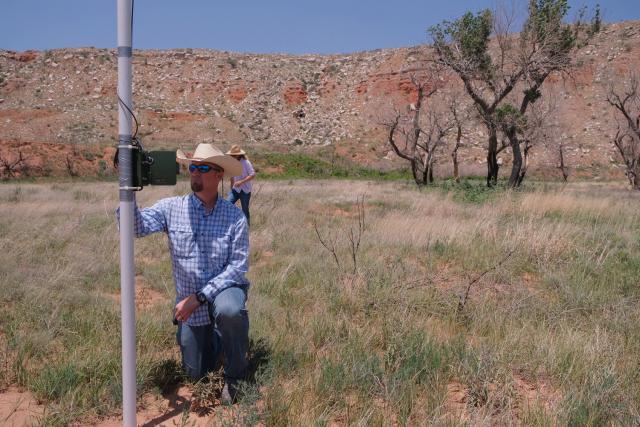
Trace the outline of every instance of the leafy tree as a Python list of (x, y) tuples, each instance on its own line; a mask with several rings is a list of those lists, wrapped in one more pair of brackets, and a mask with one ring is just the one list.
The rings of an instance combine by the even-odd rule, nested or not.
[[(522, 76), (522, 71), (509, 66), (505, 61), (496, 65), (489, 51), (489, 38), (492, 33), (494, 18), (492, 12), (487, 9), (475, 15), (469, 12), (454, 22), (446, 21), (429, 29), (433, 42), (438, 61), (455, 72), (462, 81), (466, 92), (472, 99), (479, 115), (488, 132), (487, 170), (487, 185), (491, 186), (496, 183), (498, 174), (497, 152), (498, 148), (498, 127), (495, 115), (497, 107), (513, 89)], [(502, 59), (507, 59), (503, 54)]]
[[(527, 109), (541, 97), (541, 86), (552, 72), (567, 72), (571, 65), (571, 52), (576, 46), (576, 33), (564, 20), (569, 9), (567, 0), (529, 0), (528, 16), (518, 36), (510, 31), (513, 21), (505, 12), (505, 19), (497, 19), (495, 14), (488, 9), (475, 14), (469, 12), (453, 22), (445, 21), (429, 29), (438, 62), (453, 70), (462, 81), (466, 92), (472, 100), (480, 117), (488, 132), (487, 157), (487, 185), (491, 186), (497, 183), (499, 165), (497, 161), (499, 135), (505, 135), (514, 157), (509, 183), (513, 187), (522, 183), (522, 170), (521, 137), (525, 130)], [(522, 89), (520, 96), (515, 93), (518, 88)]]
[[(540, 90), (544, 82), (552, 72), (567, 72), (571, 66), (571, 53), (576, 45), (576, 38), (570, 26), (563, 21), (567, 14), (569, 7), (566, 0), (530, 0), (528, 18), (520, 35), (519, 52), (523, 59), (521, 65), (523, 72), (523, 86), (522, 97), (520, 102), (519, 117), (524, 117), (530, 105), (536, 102), (542, 95)], [(503, 129), (513, 153), (512, 171), (509, 180), (509, 186), (519, 186), (524, 178), (522, 171), (523, 160), (521, 150), (521, 140), (520, 135), (524, 133), (522, 125), (526, 125), (526, 121), (520, 122), (515, 120)]]

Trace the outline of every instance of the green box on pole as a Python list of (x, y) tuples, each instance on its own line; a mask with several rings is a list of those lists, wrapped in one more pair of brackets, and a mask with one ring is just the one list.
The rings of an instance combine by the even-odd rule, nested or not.
[(176, 161), (176, 151), (152, 151), (147, 154), (153, 160), (149, 166), (148, 180), (150, 185), (176, 185), (177, 181), (177, 175), (179, 172), (179, 166)]
[(141, 188), (150, 185), (176, 185), (179, 171), (179, 166), (176, 161), (176, 151), (153, 151), (147, 152), (139, 149), (133, 151), (133, 186)]

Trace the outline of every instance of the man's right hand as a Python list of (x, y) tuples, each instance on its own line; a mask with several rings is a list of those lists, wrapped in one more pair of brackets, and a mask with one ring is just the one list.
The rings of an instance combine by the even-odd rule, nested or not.
[(186, 322), (195, 310), (201, 305), (194, 293), (182, 300), (176, 305), (174, 315), (175, 319), (180, 322)]

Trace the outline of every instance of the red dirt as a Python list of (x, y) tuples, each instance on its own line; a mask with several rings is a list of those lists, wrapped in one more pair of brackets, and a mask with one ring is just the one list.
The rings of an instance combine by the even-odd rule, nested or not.
[(0, 119), (4, 120), (9, 119), (18, 123), (26, 123), (34, 119), (44, 118), (59, 114), (61, 113), (58, 110), (46, 109), (24, 110), (10, 109), (0, 110)]
[(283, 98), (288, 106), (303, 104), (308, 99), (308, 94), (300, 83), (294, 83), (296, 84), (291, 84), (286, 87), (283, 92)]
[[(115, 151), (114, 147), (83, 146), (38, 142), (21, 142), (0, 140), (0, 160), (12, 163), (16, 162), (22, 153), (23, 162), (16, 167), (13, 177), (38, 176), (70, 176), (74, 174), (78, 176), (97, 175), (100, 169), (100, 161), (104, 161), (104, 174), (115, 173), (112, 169), (112, 161)], [(0, 163), (0, 178), (12, 178), (7, 173), (2, 163)]]
[[(529, 380), (522, 375), (514, 372), (512, 375), (512, 383), (515, 394), (515, 404), (512, 408), (515, 412), (516, 417), (521, 417), (526, 410), (538, 407), (549, 413), (555, 410), (562, 398), (559, 390), (555, 389), (545, 377), (540, 377), (534, 380)], [(449, 414), (458, 422), (469, 422), (472, 416), (471, 412), (474, 408), (470, 408), (468, 403), (469, 393), (469, 388), (461, 382), (454, 380), (447, 385), (447, 395), (445, 405)], [(497, 384), (492, 383), (487, 386), (490, 394), (496, 392), (498, 388)], [(499, 410), (494, 416), (500, 416)]]
[[(203, 408), (197, 411), (188, 410), (193, 394), (191, 386), (183, 386), (178, 389), (164, 395), (159, 396), (148, 394), (138, 399), (137, 420), (137, 425), (141, 426), (174, 425), (187, 425), (196, 427), (228, 424), (232, 422), (235, 414), (238, 410), (237, 406), (227, 407), (221, 406), (219, 401), (214, 402), (212, 406)], [(0, 425), (10, 427), (19, 427), (31, 425), (39, 425), (45, 412), (45, 406), (38, 403), (30, 392), (21, 390), (14, 386), (0, 393)], [(73, 426), (88, 426), (113, 427), (122, 425), (122, 414), (103, 419), (94, 418), (86, 418), (72, 423)]]
[[(161, 120), (142, 120), (148, 141), (174, 145), (180, 140), (203, 142), (216, 138), (234, 143), (252, 140), (274, 149), (284, 148), (297, 139), (307, 142), (317, 140), (336, 147), (336, 154), (355, 162), (382, 170), (393, 169), (403, 164), (390, 150), (383, 125), (394, 108), (403, 113), (416, 101), (416, 91), (411, 82), (412, 76), (432, 87), (440, 84), (453, 92), (464, 91), (458, 78), (449, 73), (439, 76), (432, 73), (427, 62), (435, 57), (433, 49), (424, 45), (407, 48), (385, 49), (348, 55), (256, 55), (202, 50), (136, 51), (135, 104), (161, 112)], [(99, 144), (114, 143), (117, 124), (116, 81), (115, 69), (117, 58), (115, 50), (85, 48), (29, 52), (0, 51), (0, 104), (10, 117), (17, 110), (25, 110), (18, 120), (4, 115), (0, 123), (0, 140), (55, 142), (61, 144), (76, 142)], [(549, 122), (550, 142), (538, 144), (531, 152), (529, 173), (539, 177), (559, 179), (557, 143), (563, 142), (565, 161), (572, 179), (624, 179), (621, 159), (610, 141), (615, 129), (614, 113), (606, 101), (607, 82), (639, 67), (640, 29), (638, 22), (629, 21), (607, 25), (589, 44), (575, 52), (571, 76), (551, 75), (545, 85), (547, 91), (555, 96), (556, 111)], [(473, 116), (466, 127), (460, 158), (462, 175), (483, 174), (486, 170), (486, 130)], [(445, 176), (451, 173), (449, 157), (443, 153), (438, 160), (437, 173)], [(502, 154), (503, 170), (510, 165), (512, 155), (506, 150)], [(291, 109), (304, 105), (305, 119), (291, 114)], [(60, 112), (50, 117), (42, 116), (45, 108)], [(451, 148), (448, 140), (445, 152)]]
[(468, 421), (469, 417), (467, 410), (467, 401), (468, 389), (461, 383), (457, 381), (452, 381), (447, 386), (446, 410), (453, 415), (457, 421)]
[[(179, 425), (187, 425), (195, 427), (217, 425), (232, 422), (235, 407), (221, 407), (217, 401), (214, 406), (195, 412), (187, 410), (194, 394), (190, 386), (183, 386), (176, 390), (161, 396), (147, 395), (140, 399), (137, 412), (137, 426), (151, 426), (164, 425), (168, 426)], [(114, 427), (122, 425), (122, 415), (95, 422), (90, 424), (101, 427)]]
[[(143, 276), (139, 275), (135, 277), (135, 304), (137, 310), (143, 310), (164, 302), (167, 300), (166, 296), (159, 292), (149, 287)], [(119, 304), (121, 295), (118, 293), (116, 294), (108, 294), (108, 296)]]
[(236, 86), (228, 89), (227, 94), (228, 98), (232, 101), (236, 103), (242, 102), (247, 96), (248, 92), (247, 88), (246, 88), (242, 86)]
[[(360, 82), (355, 89), (356, 94), (362, 96), (367, 95), (374, 98), (380, 98), (389, 99), (398, 105), (414, 104), (417, 100), (418, 92), (411, 80), (411, 74), (408, 72), (391, 72), (372, 75), (369, 79)], [(435, 83), (431, 82), (425, 87), (425, 91), (430, 91)], [(445, 82), (438, 82), (439, 86)]]
[(515, 387), (518, 395), (521, 399), (521, 408), (529, 408), (538, 405), (542, 407), (548, 413), (556, 408), (562, 398), (560, 392), (552, 386), (550, 382), (545, 378), (539, 378), (534, 382), (530, 381), (519, 374), (514, 374), (513, 378)]
[(327, 103), (334, 100), (339, 84), (334, 78), (324, 78), (318, 91), (322, 101), (325, 103)]
[(0, 424), (4, 426), (16, 426), (35, 425), (42, 416), (44, 412), (44, 406), (37, 403), (37, 402), (29, 391), (23, 391), (14, 386), (12, 386), (0, 394)]
[(30, 62), (34, 60), (38, 57), (39, 53), (38, 51), (30, 50), (26, 50), (28, 51), (21, 52), (7, 51), (7, 57), (14, 60), (21, 62)]

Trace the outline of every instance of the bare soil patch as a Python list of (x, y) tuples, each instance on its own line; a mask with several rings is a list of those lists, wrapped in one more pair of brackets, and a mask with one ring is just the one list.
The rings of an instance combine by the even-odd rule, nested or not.
[[(512, 381), (513, 393), (515, 394), (512, 408), (515, 417), (521, 418), (528, 409), (539, 408), (549, 414), (554, 412), (562, 398), (560, 393), (544, 376), (532, 380), (518, 373), (512, 373)], [(473, 409), (470, 397), (470, 387), (454, 379), (447, 386), (445, 405), (448, 414), (458, 422), (469, 422), (473, 417)], [(488, 394), (500, 393), (500, 386), (494, 382), (487, 386)], [(497, 419), (501, 416), (501, 408), (495, 408), (491, 412), (491, 416)]]
[(42, 416), (44, 412), (44, 406), (38, 403), (30, 392), (22, 390), (15, 386), (11, 386), (5, 391), (0, 394), (0, 425), (7, 426), (16, 426), (35, 425)]
[[(148, 309), (158, 304), (160, 304), (166, 301), (166, 296), (150, 287), (143, 277), (139, 275), (135, 277), (135, 294), (136, 310), (143, 310)], [(108, 294), (108, 297), (119, 304), (121, 297), (120, 292), (115, 294)]]

